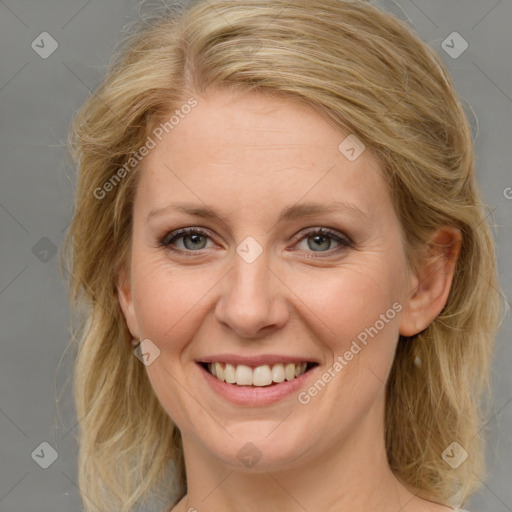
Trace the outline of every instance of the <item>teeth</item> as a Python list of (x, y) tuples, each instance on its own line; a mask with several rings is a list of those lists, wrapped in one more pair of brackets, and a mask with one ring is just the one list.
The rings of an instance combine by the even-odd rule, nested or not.
[(282, 383), (285, 379), (285, 374), (284, 365), (282, 364), (274, 364), (272, 368), (272, 380), (277, 383)]
[(220, 381), (224, 381), (225, 380), (224, 376), (224, 372), (223, 368), (220, 363), (216, 362), (214, 366), (215, 366), (215, 370), (216, 376)]
[(295, 364), (291, 363), (285, 365), (285, 379), (289, 381), (295, 378), (296, 371), (295, 368)]
[(297, 364), (295, 367), (295, 377), (297, 377), (301, 375), (305, 372), (307, 364), (308, 363), (300, 363), (302, 364)]
[(232, 384), (237, 382), (236, 377), (236, 369), (233, 365), (229, 364), (226, 364), (225, 367), (224, 373), (225, 381)]
[(252, 371), (250, 367), (243, 365), (237, 365), (236, 370), (236, 381), (237, 385), (252, 385), (253, 376), (252, 375)]
[(232, 365), (228, 363), (221, 363), (217, 362), (208, 364), (208, 369), (211, 374), (221, 381), (241, 386), (256, 386), (260, 387), (269, 385), (273, 382), (278, 383), (284, 382), (285, 380), (290, 381), (304, 374), (308, 363), (288, 363), (286, 364), (280, 363), (272, 365), (262, 365), (254, 368), (244, 365)]
[(256, 367), (252, 373), (252, 384), (256, 386), (266, 386), (272, 384), (272, 371), (268, 365), (264, 365), (262, 366)]

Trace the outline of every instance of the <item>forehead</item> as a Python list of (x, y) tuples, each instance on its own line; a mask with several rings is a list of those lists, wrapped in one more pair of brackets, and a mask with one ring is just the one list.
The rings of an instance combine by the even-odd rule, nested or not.
[[(137, 195), (145, 210), (161, 207), (172, 200), (201, 202), (234, 214), (244, 209), (249, 213), (249, 203), (258, 209), (303, 201), (328, 203), (338, 200), (355, 203), (363, 210), (376, 212), (391, 205), (380, 165), (367, 148), (354, 160), (347, 158), (346, 147), (354, 144), (352, 136), (346, 141), (349, 134), (343, 133), (331, 125), (311, 107), (299, 102), (263, 94), (235, 92), (231, 90), (216, 90), (203, 97), (197, 97), (197, 103), (168, 133), (164, 133), (143, 161)], [(358, 152), (362, 147), (355, 146)]]

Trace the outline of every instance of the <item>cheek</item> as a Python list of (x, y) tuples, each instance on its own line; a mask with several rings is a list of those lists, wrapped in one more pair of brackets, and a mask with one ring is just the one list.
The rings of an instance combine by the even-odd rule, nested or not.
[[(377, 326), (384, 336), (392, 336), (398, 332), (398, 314), (392, 305), (399, 300), (398, 277), (392, 269), (380, 264), (347, 264), (338, 269), (325, 269), (325, 273), (317, 272), (293, 279), (293, 291), (305, 305), (304, 316), (309, 317), (314, 324), (313, 331), (323, 333), (323, 338), (335, 353), (343, 353), (354, 339), (377, 322)], [(385, 316), (383, 329), (381, 315)]]
[(313, 403), (321, 430), (322, 418), (329, 417), (335, 431), (346, 429), (349, 422), (355, 425), (372, 406), (382, 393), (393, 362), (399, 334), (399, 320), (402, 307), (397, 287), (399, 282), (393, 270), (380, 265), (354, 266), (348, 265), (338, 272), (327, 275), (297, 282), (301, 287), (300, 295), (307, 307), (301, 311), (310, 310), (308, 314), (313, 334), (319, 341), (319, 346), (326, 349), (332, 359), (319, 377), (326, 385), (315, 383), (301, 394), (301, 403)]
[(141, 335), (152, 340), (163, 350), (175, 351), (180, 348), (197, 328), (200, 314), (205, 314), (203, 310), (206, 303), (208, 294), (218, 281), (218, 277), (211, 272), (194, 269), (179, 268), (175, 265), (171, 265), (162, 255), (154, 255), (142, 254), (138, 257), (134, 257), (132, 262), (133, 300)]

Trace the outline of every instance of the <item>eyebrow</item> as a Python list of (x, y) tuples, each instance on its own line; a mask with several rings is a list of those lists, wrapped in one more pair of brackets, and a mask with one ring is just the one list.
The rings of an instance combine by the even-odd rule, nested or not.
[[(282, 211), (277, 222), (289, 221), (294, 219), (322, 214), (337, 213), (344, 213), (354, 217), (362, 218), (368, 221), (368, 215), (354, 204), (341, 201), (336, 201), (328, 204), (318, 203), (299, 203), (285, 208)], [(174, 210), (194, 216), (198, 217), (218, 220), (223, 221), (222, 216), (209, 206), (186, 202), (171, 203), (164, 207), (151, 210), (147, 216), (147, 220), (170, 212)]]

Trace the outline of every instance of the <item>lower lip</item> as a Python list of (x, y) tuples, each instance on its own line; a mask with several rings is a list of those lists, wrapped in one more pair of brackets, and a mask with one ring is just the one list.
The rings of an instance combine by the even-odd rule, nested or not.
[(274, 385), (258, 387), (254, 386), (241, 386), (220, 381), (199, 364), (197, 364), (203, 376), (214, 392), (233, 404), (245, 406), (262, 406), (271, 404), (297, 393), (303, 387), (305, 383), (319, 367), (317, 366), (290, 381), (285, 381)]

